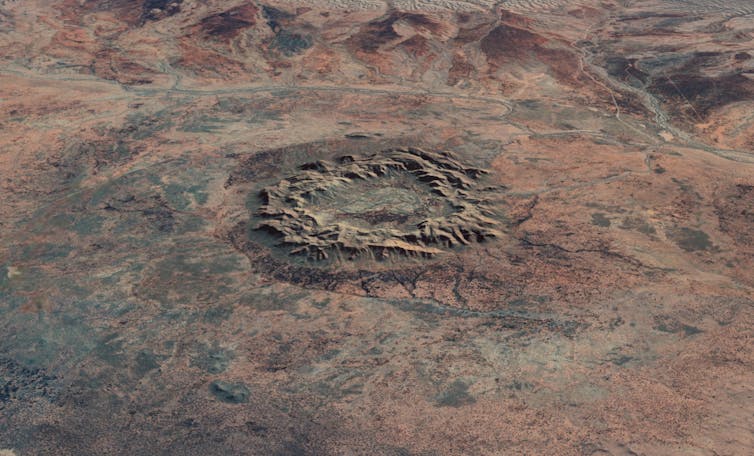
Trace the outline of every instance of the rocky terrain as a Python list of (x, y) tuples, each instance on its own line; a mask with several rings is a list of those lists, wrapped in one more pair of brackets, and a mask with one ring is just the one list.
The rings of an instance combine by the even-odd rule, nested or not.
[[(335, 268), (341, 269), (342, 260), (352, 260), (365, 253), (372, 259), (386, 259), (393, 253), (408, 256), (418, 255), (426, 258), (443, 252), (432, 244), (441, 244), (445, 246), (464, 245), (502, 235), (494, 228), (498, 225), (484, 200), (469, 193), (475, 176), (482, 174), (482, 170), (465, 168), (448, 154), (437, 154), (413, 148), (384, 151), (364, 158), (355, 158), (349, 155), (340, 157), (337, 164), (320, 161), (303, 165), (304, 172), (261, 191), (263, 202), (258, 214), (264, 218), (255, 228), (270, 231), (282, 238), (279, 244), (296, 246), (290, 254), (302, 253), (317, 260), (328, 259), (328, 252), (335, 250), (340, 256)], [(396, 174), (407, 174), (411, 183), (402, 187), (392, 177)], [(393, 198), (402, 188), (407, 192), (407, 206), (400, 210), (401, 198)], [(434, 206), (447, 206), (447, 213), (421, 214)], [(433, 200), (411, 198), (422, 191), (436, 195)], [(327, 204), (339, 207), (341, 212), (328, 216)], [(366, 226), (354, 226), (348, 223), (355, 218), (368, 222)], [(379, 180), (374, 188), (359, 189), (369, 180)], [(406, 221), (411, 216), (426, 215), (411, 222)], [(397, 221), (407, 226), (400, 228), (392, 227)], [(362, 193), (358, 199), (348, 197)], [(378, 193), (380, 189), (385, 189), (384, 194)]]
[(638, 455), (749, 455), (754, 445), (754, 6), (749, 0), (510, 0), (283, 1), (213, 0), (0, 0), (0, 397), (0, 455)]

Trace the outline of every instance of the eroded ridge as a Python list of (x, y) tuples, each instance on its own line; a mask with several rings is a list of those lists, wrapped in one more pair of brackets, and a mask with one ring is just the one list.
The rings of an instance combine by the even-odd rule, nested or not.
[[(363, 255), (383, 260), (394, 254), (429, 257), (443, 252), (442, 248), (468, 244), (499, 236), (498, 223), (486, 200), (475, 191), (476, 179), (486, 171), (480, 169), (465, 167), (448, 153), (435, 153), (416, 148), (397, 148), (364, 157), (342, 156), (335, 162), (319, 161), (303, 165), (300, 173), (260, 191), (264, 202), (257, 215), (264, 218), (255, 228), (281, 236), (280, 244), (292, 246), (291, 254), (299, 254), (315, 260), (326, 260), (335, 251), (339, 256), (351, 259)], [(359, 226), (353, 213), (344, 217), (333, 217), (326, 215), (320, 202), (344, 190), (350, 191), (350, 185), (402, 175), (415, 180), (432, 199), (448, 207), (447, 211), (439, 214), (422, 207), (414, 208), (418, 218), (405, 225), (371, 223), (367, 226)], [(366, 191), (366, 198), (379, 198), (379, 192)], [(386, 180), (384, 185), (391, 186), (391, 182)]]

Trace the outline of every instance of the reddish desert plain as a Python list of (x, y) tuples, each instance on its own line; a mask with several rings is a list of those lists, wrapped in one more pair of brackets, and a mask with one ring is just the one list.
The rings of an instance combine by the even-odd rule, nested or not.
[(358, 455), (415, 456), (482, 455), (744, 456), (754, 454), (754, 2), (747, 0), (300, 0), (0, 0), (0, 455)]

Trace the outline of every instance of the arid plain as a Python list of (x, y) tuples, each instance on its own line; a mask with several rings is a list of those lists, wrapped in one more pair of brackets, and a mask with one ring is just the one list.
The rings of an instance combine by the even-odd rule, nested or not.
[(345, 1), (133, 0), (0, 0), (0, 455), (749, 455), (754, 451), (754, 6), (751, 1), (685, 0)]

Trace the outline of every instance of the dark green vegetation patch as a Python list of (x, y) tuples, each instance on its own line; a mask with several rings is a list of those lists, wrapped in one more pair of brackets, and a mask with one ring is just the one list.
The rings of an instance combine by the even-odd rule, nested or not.
[(711, 249), (713, 245), (709, 237), (709, 235), (702, 231), (684, 227), (682, 228), (673, 230), (669, 233), (669, 237), (682, 249), (688, 252), (701, 251), (706, 251)]
[(222, 381), (215, 381), (210, 384), (209, 390), (217, 399), (223, 402), (235, 404), (244, 403), (248, 402), (250, 391), (243, 383), (233, 383)]

